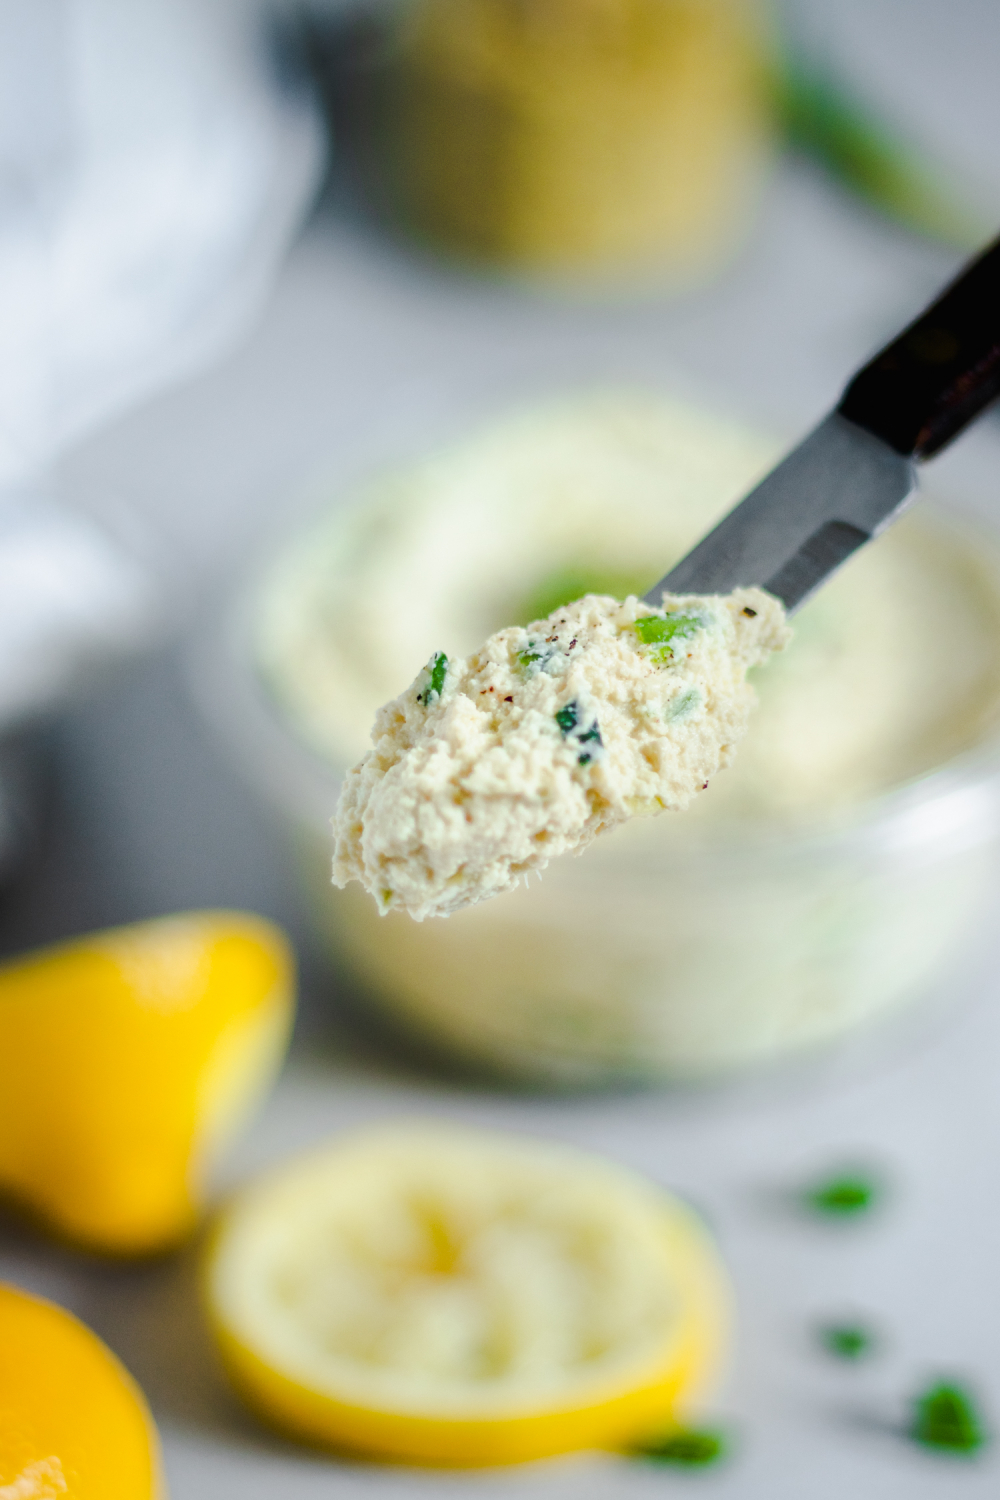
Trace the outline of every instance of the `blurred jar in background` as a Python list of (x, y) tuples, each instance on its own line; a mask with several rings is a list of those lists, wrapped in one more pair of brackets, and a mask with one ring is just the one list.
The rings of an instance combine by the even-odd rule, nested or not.
[(611, 272), (620, 269), (652, 270), (684, 282), (708, 273), (733, 250), (749, 220), (770, 150), (772, 132), (766, 80), (766, 30), (757, 0), (410, 0), (396, 11), (388, 154), (398, 208), (413, 231), (463, 255), (526, 269)]

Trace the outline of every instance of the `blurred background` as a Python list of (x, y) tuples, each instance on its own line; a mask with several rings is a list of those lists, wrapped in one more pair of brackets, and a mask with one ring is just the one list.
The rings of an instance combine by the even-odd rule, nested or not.
[[(101, 927), (198, 907), (249, 908), (285, 925), (300, 955), (304, 996), (290, 1066), (227, 1171), (231, 1179), (343, 1125), (421, 1110), (578, 1141), (641, 1167), (693, 1199), (719, 1231), (741, 1295), (741, 1344), (725, 1407), (741, 1435), (737, 1460), (702, 1483), (732, 1496), (934, 1495), (996, 1492), (995, 1458), (957, 1477), (887, 1436), (900, 1393), (939, 1369), (967, 1376), (1000, 1414), (1000, 1329), (993, 1287), (1000, 1237), (994, 1194), (1000, 1025), (996, 1012), (996, 843), (977, 851), (973, 926), (951, 930), (906, 1017), (804, 1061), (702, 1082), (639, 1090), (627, 1067), (539, 1077), (454, 1063), (443, 1020), (422, 1028), (418, 1001), (380, 1008), (326, 932), (321, 876), (304, 873), (303, 828), (326, 793), (314, 749), (277, 746), (295, 730), (227, 680), (248, 665), (230, 641), (273, 554), (318, 512), (359, 496), (373, 475), (415, 462), (514, 412), (610, 389), (659, 393), (762, 434), (760, 455), (794, 440), (833, 405), (847, 376), (914, 314), (1000, 224), (1000, 11), (986, 0), (754, 4), (751, 0), (382, 0), (356, 5), (164, 0), (137, 9), (112, 0), (0, 0), (0, 950), (5, 955)], [(441, 1493), (647, 1494), (667, 1478), (594, 1466), (447, 1480), (328, 1463), (261, 1434), (221, 1387), (196, 1322), (188, 1261), (114, 1272), (77, 1261), (3, 1222), (0, 1266), (80, 1311), (136, 1371), (159, 1419), (175, 1496)], [(883, 1214), (849, 1241), (785, 1223), (768, 1196), (805, 1174), (860, 1160), (894, 1184)], [(935, 495), (986, 538), (999, 532), (1000, 423), (989, 413), (926, 476)], [(886, 1357), (852, 1385), (812, 1357), (804, 1329), (824, 1311), (859, 1308), (888, 1330)], [(963, 906), (970, 888), (949, 866), (943, 884)], [(971, 816), (995, 830), (993, 793)], [(967, 784), (996, 787), (994, 759)]]

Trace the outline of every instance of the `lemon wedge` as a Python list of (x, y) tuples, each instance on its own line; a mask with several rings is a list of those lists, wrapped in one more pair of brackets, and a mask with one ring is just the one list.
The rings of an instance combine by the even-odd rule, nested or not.
[(562, 1145), (438, 1124), (406, 1123), (333, 1143), (247, 1187), (222, 1217), (208, 1254), (206, 1291), (211, 1320), (233, 1383), (264, 1418), (305, 1439), (372, 1456), (428, 1464), (479, 1465), (515, 1462), (586, 1448), (618, 1447), (682, 1421), (719, 1371), (729, 1325), (729, 1286), (712, 1242), (694, 1214), (669, 1194), (620, 1166)]
[(207, 911), (183, 914), (98, 933), (32, 953), (0, 966), (0, 1188), (58, 1235), (96, 1251), (121, 1255), (156, 1253), (177, 1243), (194, 1228), (219, 1156), (272, 1081), (284, 1055), (294, 1007), (294, 964), (287, 940), (275, 926), (248, 913)]
[(166, 1500), (156, 1429), (140, 1390), (108, 1348), (76, 1318), (54, 1304), (0, 1283), (0, 1500), (148, 1500)]

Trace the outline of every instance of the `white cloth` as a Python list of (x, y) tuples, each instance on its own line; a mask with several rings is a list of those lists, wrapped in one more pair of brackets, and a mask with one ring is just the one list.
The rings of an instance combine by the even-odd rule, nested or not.
[(308, 95), (282, 81), (267, 42), (267, 13), (253, 0), (0, 0), (0, 726), (70, 682), (83, 658), (134, 637), (147, 611), (138, 567), (82, 518), (30, 498), (47, 466), (67, 445), (152, 391), (209, 363), (243, 330), (261, 302), (317, 182), (323, 155), (321, 128)]

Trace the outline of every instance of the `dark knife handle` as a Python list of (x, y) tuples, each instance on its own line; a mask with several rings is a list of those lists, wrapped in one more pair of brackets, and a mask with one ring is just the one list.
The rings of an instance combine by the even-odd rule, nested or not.
[(846, 389), (838, 409), (843, 416), (884, 440), (898, 453), (924, 460), (942, 448), (1000, 394), (1000, 239), (974, 260), (924, 313), (856, 375)]

